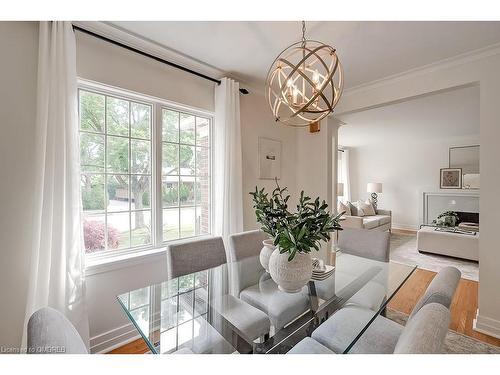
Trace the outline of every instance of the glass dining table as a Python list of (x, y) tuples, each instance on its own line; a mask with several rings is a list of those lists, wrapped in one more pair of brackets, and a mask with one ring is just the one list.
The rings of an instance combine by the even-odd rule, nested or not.
[[(336, 254), (335, 270), (328, 278), (319, 281), (311, 280), (297, 295), (281, 292), (268, 273), (259, 266), (258, 258), (247, 258), (237, 262), (230, 262), (217, 267), (194, 273), (128, 292), (117, 296), (118, 302), (153, 354), (176, 353), (197, 353), (226, 354), (234, 353), (273, 354), (285, 353), (304, 338), (311, 335), (314, 330), (342, 309), (357, 306), (366, 310), (365, 320), (343, 339), (342, 353), (347, 353), (380, 314), (384, 314), (386, 306), (412, 274), (417, 267), (393, 262), (382, 262), (340, 252)], [(278, 310), (292, 318), (281, 328), (271, 327), (269, 333), (252, 341), (226, 317), (221, 307), (221, 301), (228, 295), (238, 298), (244, 295), (238, 288), (243, 277), (242, 270), (248, 275), (249, 269), (257, 281), (251, 288), (252, 292), (262, 295), (265, 306), (259, 305), (254, 306), (267, 313)], [(287, 306), (279, 305), (288, 300)]]

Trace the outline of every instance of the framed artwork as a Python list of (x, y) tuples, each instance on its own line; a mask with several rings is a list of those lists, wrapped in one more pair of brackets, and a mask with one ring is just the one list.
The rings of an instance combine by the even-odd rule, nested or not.
[(462, 168), (441, 168), (440, 171), (440, 189), (462, 189)]
[(271, 139), (262, 137), (259, 137), (259, 155), (260, 179), (270, 179), (281, 178), (281, 153), (282, 145), (281, 141)]

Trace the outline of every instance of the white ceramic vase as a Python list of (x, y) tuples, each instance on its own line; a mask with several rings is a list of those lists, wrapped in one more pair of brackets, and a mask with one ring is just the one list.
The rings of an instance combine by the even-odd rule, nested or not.
[(268, 239), (261, 242), (263, 243), (263, 247), (261, 250), (259, 258), (261, 264), (266, 271), (267, 272), (269, 272), (269, 260), (272, 254), (276, 248), (273, 244), (274, 240), (272, 239)]
[(280, 290), (289, 293), (296, 293), (301, 291), (302, 289), (312, 277), (312, 263), (310, 254), (298, 253), (295, 256), (291, 261), (288, 261), (288, 253), (279, 254), (279, 247), (277, 247), (272, 254), (269, 260), (269, 272), (273, 280), (277, 283)]

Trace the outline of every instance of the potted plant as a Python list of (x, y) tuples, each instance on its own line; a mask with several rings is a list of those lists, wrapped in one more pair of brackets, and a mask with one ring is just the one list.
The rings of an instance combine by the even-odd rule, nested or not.
[(438, 226), (447, 227), (452, 227), (452, 228), (456, 226), (459, 220), (459, 217), (456, 211), (447, 211), (438, 215), (438, 216), (432, 223)]
[(261, 230), (269, 235), (269, 239), (263, 241), (263, 247), (260, 253), (260, 261), (265, 270), (269, 273), (269, 259), (271, 255), (276, 248), (274, 243), (278, 233), (278, 229), (281, 225), (281, 222), (288, 216), (287, 203), (290, 197), (289, 195), (283, 197), (283, 194), (286, 190), (286, 188), (280, 189), (280, 188), (276, 181), (277, 186), (273, 191), (270, 198), (263, 188), (260, 190), (256, 187), (254, 192), (250, 192), (253, 198), (253, 207), (255, 210), (257, 221), (261, 226)]
[[(299, 292), (306, 283), (312, 278), (312, 263), (310, 252), (314, 249), (319, 251), (321, 242), (329, 241), (331, 232), (342, 229), (339, 222), (341, 214), (334, 216), (327, 211), (328, 206), (325, 201), (321, 201), (318, 197), (314, 201), (302, 191), (300, 197), (296, 212), (292, 213), (288, 211), (288, 205), (289, 195), (284, 196), (286, 188), (281, 189), (276, 181), (277, 188), (273, 192), (272, 198), (268, 200), (270, 207), (263, 210), (264, 202), (257, 216), (259, 221), (259, 216), (266, 212), (273, 214), (266, 217), (266, 223), (270, 221), (274, 224), (272, 233), (264, 224), (262, 229), (274, 238), (273, 245), (277, 246), (270, 256), (268, 266), (271, 277), (277, 283), (280, 290), (291, 293)], [(265, 194), (263, 190), (259, 191), (255, 191)]]

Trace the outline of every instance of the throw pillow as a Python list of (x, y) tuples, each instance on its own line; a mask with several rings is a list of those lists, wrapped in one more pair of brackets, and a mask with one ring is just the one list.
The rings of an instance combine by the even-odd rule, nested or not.
[(362, 208), (359, 204), (360, 201), (358, 201), (350, 204), (350, 205), (352, 216), (356, 216), (361, 217), (365, 216), (365, 214)]
[(351, 202), (346, 202), (347, 207), (348, 206), (352, 216), (357, 216), (357, 207)]
[(345, 204), (341, 201), (339, 201), (338, 204), (338, 213), (344, 212), (345, 210), (345, 214), (343, 215), (352, 216), (351, 211), (349, 203)]
[(365, 213), (365, 215), (376, 215), (376, 213), (375, 208), (374, 208), (372, 203), (368, 200), (363, 204), (363, 210)]

